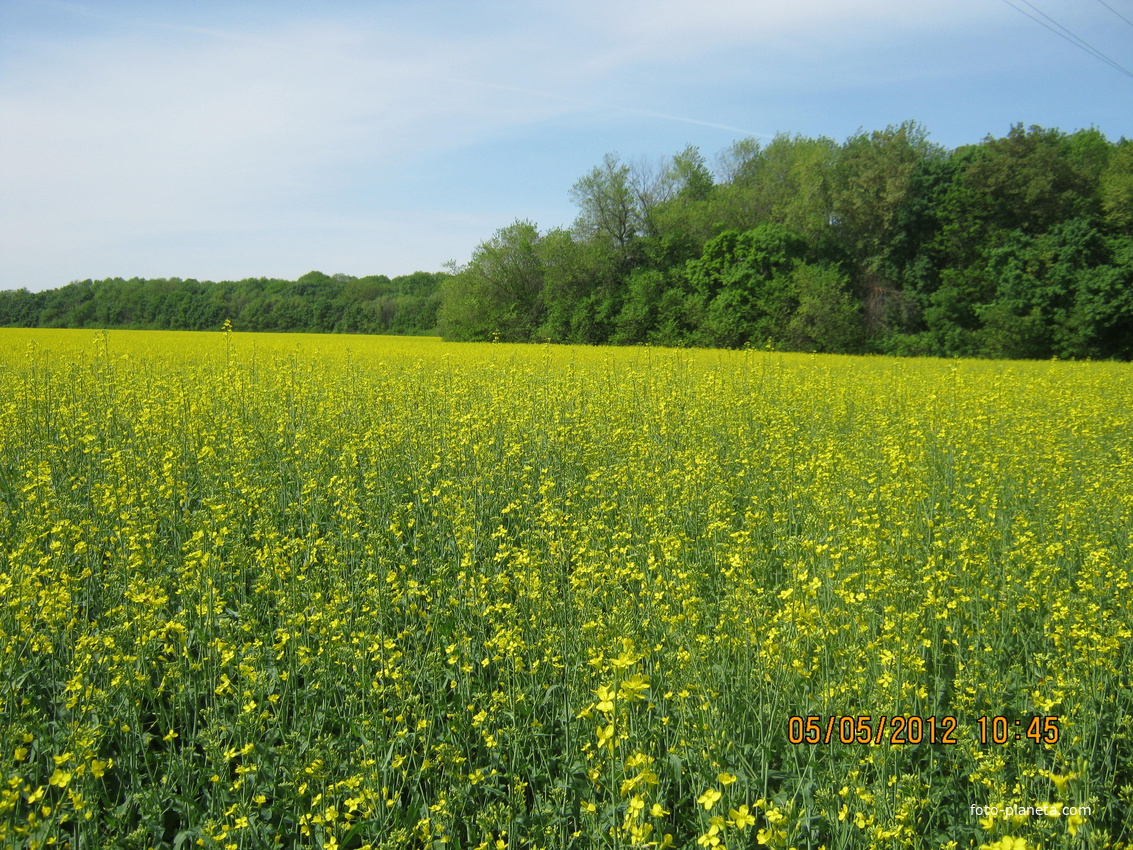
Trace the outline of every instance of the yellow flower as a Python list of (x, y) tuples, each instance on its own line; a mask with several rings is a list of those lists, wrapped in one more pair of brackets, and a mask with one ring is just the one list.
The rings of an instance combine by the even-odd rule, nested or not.
[(1077, 814), (1071, 814), (1067, 819), (1067, 824), (1068, 830), (1071, 836), (1076, 836), (1082, 824), (1086, 822), (1085, 818)]
[(1064, 775), (1059, 775), (1051, 774), (1049, 778), (1055, 785), (1057, 790), (1060, 794), (1064, 792), (1066, 787), (1069, 782), (1077, 777), (1076, 773), (1071, 772), (1071, 773)]
[(623, 639), (623, 650), (617, 658), (610, 661), (611, 665), (617, 670), (625, 670), (642, 657), (633, 651), (633, 642), (628, 639)]
[(599, 727), (596, 734), (599, 747), (608, 747), (612, 748), (613, 744), (612, 740), (615, 730), (614, 724), (611, 723), (604, 727)]
[(606, 686), (600, 686), (596, 692), (599, 699), (597, 705), (597, 709), (605, 713), (613, 712), (614, 706), (614, 692)]
[(755, 824), (755, 817), (750, 813), (748, 805), (744, 804), (737, 809), (730, 809), (729, 814), (731, 824), (738, 828), (743, 829)]
[(1070, 772), (1064, 775), (1060, 775), (1056, 774), (1052, 771), (1040, 770), (1039, 775), (1048, 778), (1055, 786), (1058, 793), (1060, 794), (1064, 792), (1068, 783), (1077, 777), (1078, 773)]
[(697, 803), (703, 806), (705, 810), (711, 810), (717, 801), (719, 801), (722, 795), (721, 792), (710, 788), (703, 793), (697, 800)]
[(639, 699), (644, 699), (642, 692), (650, 687), (647, 675), (636, 673), (632, 676), (621, 683), (620, 690), (622, 695), (631, 698), (635, 696)]
[(703, 846), (715, 847), (719, 845), (720, 841), (718, 834), (720, 830), (718, 825), (713, 823), (707, 832), (699, 837), (697, 843)]
[(1025, 839), (1009, 836), (1005, 836), (991, 844), (980, 845), (980, 850), (1027, 850), (1027, 845)]
[(718, 774), (717, 779), (723, 786), (728, 786), (734, 783), (738, 779), (735, 775), (725, 772)]
[(73, 774), (56, 767), (49, 780), (49, 784), (61, 788), (66, 788), (72, 778)]

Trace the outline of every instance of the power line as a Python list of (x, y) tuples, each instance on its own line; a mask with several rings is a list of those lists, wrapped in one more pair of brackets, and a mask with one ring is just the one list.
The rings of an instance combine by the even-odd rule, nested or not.
[(1131, 26), (1133, 26), (1133, 21), (1123, 15), (1103, 0), (1099, 0), (1097, 1), (1111, 11), (1115, 15)]
[(1024, 4), (1032, 9), (1054, 25), (1068, 36), (1072, 41), (1111, 66), (1129, 76), (1133, 77), (1133, 73), (1090, 44), (1037, 7), (1029, 0), (1021, 0)]
[(1026, 0), (1020, 0), (1047, 20), (1048, 23), (1008, 0), (1001, 0), (1007, 5), (1064, 39), (1097, 58), (1128, 77), (1133, 78), (1133, 72), (1121, 65), (1058, 22)]

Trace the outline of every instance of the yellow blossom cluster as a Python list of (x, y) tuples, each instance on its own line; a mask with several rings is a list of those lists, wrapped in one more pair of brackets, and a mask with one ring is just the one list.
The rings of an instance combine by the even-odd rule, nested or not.
[[(1127, 364), (905, 360), (714, 351), (449, 344), (433, 339), (187, 333), (0, 330), (0, 847), (246, 848), (793, 847), (1067, 847), (1127, 841), (1133, 725), (1133, 385)], [(1009, 814), (1018, 805), (1069, 812), (1056, 817)]]

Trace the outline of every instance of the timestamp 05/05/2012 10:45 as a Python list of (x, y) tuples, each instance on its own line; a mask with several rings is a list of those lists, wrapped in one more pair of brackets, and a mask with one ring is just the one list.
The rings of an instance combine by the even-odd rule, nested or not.
[[(948, 745), (957, 744), (961, 724), (955, 716), (859, 715), (807, 715), (791, 715), (788, 720), (788, 741), (794, 745), (843, 744), (880, 745), (885, 743), (899, 745), (926, 743)], [(980, 745), (1003, 745), (1013, 742), (1030, 741), (1036, 744), (1056, 744), (1060, 736), (1060, 715), (1010, 718), (1002, 715), (977, 717), (972, 729)]]

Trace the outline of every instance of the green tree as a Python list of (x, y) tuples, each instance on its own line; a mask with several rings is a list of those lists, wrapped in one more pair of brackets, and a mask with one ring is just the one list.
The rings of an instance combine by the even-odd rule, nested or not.
[(763, 225), (742, 233), (732, 230), (725, 231), (707, 243), (700, 259), (690, 262), (687, 267), (687, 276), (694, 289), (707, 298), (715, 297), (723, 289), (738, 289), (754, 293), (763, 281), (790, 267), (794, 260), (801, 259), (807, 248), (806, 242), (797, 234), (784, 227), (776, 225)]
[(704, 157), (696, 146), (688, 145), (681, 153), (674, 155), (665, 170), (665, 179), (672, 188), (672, 197), (684, 203), (693, 203), (707, 200), (711, 195), (715, 187), (713, 177)]
[(545, 309), (543, 322), (536, 334), (536, 339), (570, 343), (599, 344), (609, 341), (616, 317), (620, 311), (624, 288), (623, 264), (605, 240), (587, 240), (572, 230), (556, 229), (549, 232), (540, 243), (540, 254), (544, 271), (543, 305)]
[(445, 281), (438, 322), (443, 337), (459, 340), (482, 340), (525, 341), (531, 339), (542, 321), (544, 309), (542, 296), (544, 268), (539, 249), (540, 237), (536, 226), (529, 221), (518, 221), (500, 230), (489, 240), (477, 247), (470, 262)]
[(1101, 171), (1094, 156), (1088, 152), (1096, 147), (1094, 137), (1075, 139), (1058, 130), (1033, 126), (1026, 130), (1017, 123), (1004, 138), (988, 138), (978, 147), (959, 177), (961, 185), (972, 190), (974, 208), (969, 213), (981, 218), (989, 225), (1001, 230), (1019, 230), (1031, 234), (1045, 232), (1058, 223), (1072, 218), (1092, 215), (1098, 211), (1096, 190)]
[(790, 293), (797, 305), (782, 333), (781, 340), (783, 347), (793, 350), (829, 353), (852, 353), (860, 350), (864, 339), (861, 302), (850, 292), (848, 278), (831, 265), (800, 263), (790, 273)]
[(748, 343), (779, 343), (785, 326), (797, 303), (788, 274), (805, 253), (807, 243), (796, 234), (779, 225), (763, 225), (746, 232), (726, 231), (708, 242), (700, 259), (687, 263), (686, 277), (692, 290), (700, 296), (706, 306), (700, 333), (701, 341), (711, 345), (738, 347)]
[[(860, 133), (847, 140), (840, 151), (832, 195), (832, 217), (844, 259), (854, 267), (860, 290), (867, 305), (877, 305), (877, 293), (895, 290), (899, 287), (900, 265), (893, 251), (900, 243), (904, 212), (913, 199), (919, 173), (925, 161), (945, 157), (944, 150), (928, 141), (927, 132), (915, 123), (907, 122), (898, 126), (870, 133)], [(867, 320), (875, 329), (883, 325), (883, 315), (877, 313), (867, 309)]]
[(717, 217), (728, 227), (743, 230), (767, 223), (782, 224), (817, 245), (829, 235), (832, 210), (831, 194), (838, 153), (838, 144), (827, 138), (812, 139), (798, 135), (779, 134), (765, 148), (751, 142), (736, 144), (725, 158), (724, 168), (732, 177), (717, 195)]
[(1124, 240), (1108, 240), (1089, 219), (1071, 219), (1036, 237), (1018, 231), (990, 255), (987, 276), (997, 282), (996, 299), (977, 309), (982, 321), (980, 353), (995, 357), (1044, 358), (1054, 355), (1064, 358), (1123, 356), (1119, 339), (1133, 331), (1133, 293), (1129, 286), (1133, 272), (1125, 263)]
[(642, 343), (650, 340), (657, 325), (661, 301), (665, 292), (671, 287), (664, 273), (651, 269), (635, 269), (630, 275), (624, 300), (616, 321), (616, 327), (610, 342), (625, 345)]
[(641, 242), (641, 263), (652, 269), (665, 273), (683, 266), (687, 261), (698, 257), (706, 241), (712, 237), (717, 229), (715, 196), (717, 188), (704, 158), (696, 147), (690, 145), (669, 160), (660, 179), (666, 189), (661, 194), (664, 200), (652, 206), (648, 211), (646, 232)]
[(1107, 240), (1108, 262), (1082, 269), (1075, 279), (1075, 297), (1068, 324), (1072, 334), (1071, 343), (1083, 357), (1133, 359), (1133, 237), (1125, 236)]
[(1106, 219), (1114, 229), (1128, 235), (1133, 235), (1133, 141), (1123, 139), (1114, 149), (1105, 169), (1100, 176), (1100, 196)]
[(634, 186), (629, 165), (622, 163), (615, 153), (605, 155), (602, 165), (594, 168), (575, 183), (570, 192), (572, 198), (579, 207), (579, 213), (574, 226), (576, 232), (584, 238), (607, 244), (620, 261), (628, 259), (634, 242), (644, 230), (645, 224), (641, 187)]

